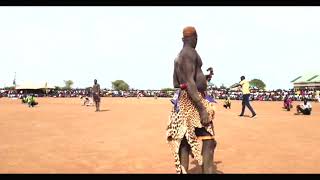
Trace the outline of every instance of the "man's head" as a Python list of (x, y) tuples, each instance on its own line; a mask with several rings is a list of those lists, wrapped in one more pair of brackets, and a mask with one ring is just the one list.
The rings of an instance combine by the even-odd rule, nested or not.
[(184, 43), (188, 43), (192, 46), (191, 47), (195, 48), (197, 44), (197, 34), (196, 29), (192, 26), (188, 26), (184, 28), (183, 31), (183, 37), (182, 39)]
[(307, 98), (304, 98), (304, 105), (308, 104), (307, 103)]
[(97, 80), (95, 78), (94, 80), (94, 84), (97, 84)]
[(245, 79), (245, 76), (242, 76), (240, 77), (241, 81)]

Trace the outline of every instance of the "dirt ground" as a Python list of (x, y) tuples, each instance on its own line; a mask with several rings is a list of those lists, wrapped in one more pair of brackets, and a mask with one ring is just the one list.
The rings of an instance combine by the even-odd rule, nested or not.
[[(38, 98), (39, 105), (34, 108), (29, 108), (18, 100), (4, 98), (0, 98), (0, 173), (175, 173), (174, 162), (166, 142), (165, 130), (171, 107), (169, 99), (138, 98), (102, 98), (101, 112), (96, 113), (94, 107), (81, 106), (80, 98)], [(320, 103), (312, 103), (313, 111), (311, 116), (294, 115), (295, 110), (288, 112), (282, 109), (282, 102), (251, 102), (258, 115), (255, 120), (248, 117), (239, 117), (241, 101), (233, 101), (231, 110), (224, 109), (221, 101), (217, 105), (217, 112), (215, 122), (216, 139), (218, 143), (214, 159), (217, 173), (320, 173)], [(191, 159), (189, 168), (191, 173), (198, 173), (200, 170)], [(246, 115), (251, 115), (247, 109)]]

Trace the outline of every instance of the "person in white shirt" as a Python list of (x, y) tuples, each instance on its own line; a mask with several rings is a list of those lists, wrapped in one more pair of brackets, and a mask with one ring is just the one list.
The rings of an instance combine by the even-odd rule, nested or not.
[(93, 104), (93, 99), (87, 96), (80, 96), (80, 98), (82, 101), (82, 106), (92, 106)]
[(315, 92), (315, 97), (318, 102), (320, 102), (320, 91), (319, 90)]
[(306, 98), (305, 98), (303, 103), (299, 105), (297, 105), (297, 114), (300, 114), (301, 113), (305, 115), (310, 115), (312, 110), (312, 106), (311, 105), (307, 100)]

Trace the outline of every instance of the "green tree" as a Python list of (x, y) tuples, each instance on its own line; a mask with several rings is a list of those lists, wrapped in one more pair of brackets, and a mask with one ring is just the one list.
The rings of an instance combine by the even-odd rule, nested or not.
[(61, 90), (62, 88), (58, 86), (56, 86), (55, 85), (54, 90)]
[(74, 82), (71, 80), (64, 80), (65, 85), (64, 88), (65, 89), (66, 89), (70, 90)]
[(161, 91), (164, 92), (169, 96), (176, 90), (172, 88), (162, 88)]
[(223, 83), (220, 87), (220, 89), (226, 89), (226, 87)]
[(125, 81), (121, 80), (115, 80), (117, 81), (113, 81), (112, 83), (112, 87), (114, 90), (121, 91), (119, 90), (123, 91), (127, 91), (129, 90), (129, 86)]
[(14, 90), (15, 88), (15, 86), (10, 86), (8, 87), (4, 87), (4, 90)]
[(249, 82), (250, 84), (250, 86), (255, 87), (259, 89), (263, 89), (264, 90), (266, 86), (266, 85), (262, 80), (258, 79), (253, 79)]

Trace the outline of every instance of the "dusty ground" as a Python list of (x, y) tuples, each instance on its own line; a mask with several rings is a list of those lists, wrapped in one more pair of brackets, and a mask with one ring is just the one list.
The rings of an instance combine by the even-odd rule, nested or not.
[[(38, 98), (40, 105), (32, 109), (16, 100), (5, 98), (0, 98), (0, 173), (175, 173), (173, 159), (165, 140), (165, 130), (171, 106), (169, 99), (137, 98), (102, 98), (102, 112), (96, 113), (93, 107), (81, 106), (79, 98)], [(320, 173), (320, 103), (312, 103), (314, 113), (310, 116), (294, 115), (294, 111), (287, 112), (281, 109), (282, 102), (252, 102), (254, 108), (259, 116), (255, 119), (237, 117), (240, 111), (240, 101), (233, 101), (231, 110), (223, 109), (221, 101), (217, 106), (218, 110), (215, 121), (216, 136), (218, 143), (215, 158), (217, 173)], [(192, 173), (196, 173), (200, 170), (191, 162), (190, 168)], [(250, 115), (247, 109), (246, 114)]]

